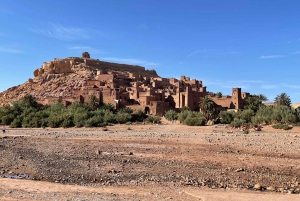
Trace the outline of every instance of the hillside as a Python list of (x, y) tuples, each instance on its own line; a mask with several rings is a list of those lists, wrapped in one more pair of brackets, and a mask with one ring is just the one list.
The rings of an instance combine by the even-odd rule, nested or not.
[(187, 107), (194, 111), (199, 110), (199, 102), (202, 97), (209, 96), (215, 103), (216, 112), (229, 109), (237, 110), (242, 109), (246, 103), (246, 98), (252, 95), (247, 92), (242, 92), (241, 88), (232, 88), (232, 96), (226, 96), (218, 97), (213, 93), (207, 91), (201, 80), (191, 79), (183, 75), (179, 79), (173, 78), (163, 78), (157, 75), (156, 70), (147, 70), (143, 67), (130, 65), (105, 62), (97, 59), (91, 59), (89, 53), (84, 52), (81, 57), (70, 57), (63, 59), (55, 59), (51, 61), (43, 63), (41, 67), (34, 71), (34, 78), (29, 80), (21, 85), (10, 88), (0, 94), (0, 106), (10, 104), (14, 101), (22, 99), (25, 95), (30, 94), (41, 104), (49, 104), (60, 99), (65, 106), (67, 106), (76, 101), (83, 103), (87, 103), (94, 95), (99, 101), (113, 105), (117, 109), (124, 107), (129, 107), (134, 111), (141, 110), (148, 114), (162, 116), (170, 109), (178, 110), (183, 107)]
[(66, 97), (74, 97), (74, 90), (83, 90), (88, 80), (95, 80), (100, 71), (105, 71), (109, 74), (114, 74), (117, 79), (119, 77), (124, 78), (129, 77), (129, 73), (137, 73), (140, 75), (148, 77), (158, 77), (154, 70), (145, 70), (144, 67), (121, 64), (106, 62), (90, 58), (89, 54), (86, 52), (80, 57), (70, 57), (63, 59), (59, 59), (55, 58), (54, 60), (48, 62), (44, 62), (41, 67), (37, 69), (33, 72), (34, 78), (29, 78), (28, 81), (20, 85), (12, 87), (0, 93), (0, 106), (6, 105), (18, 100), (22, 99), (25, 95), (30, 94), (35, 97), (39, 101), (49, 97), (56, 98), (61, 96)]

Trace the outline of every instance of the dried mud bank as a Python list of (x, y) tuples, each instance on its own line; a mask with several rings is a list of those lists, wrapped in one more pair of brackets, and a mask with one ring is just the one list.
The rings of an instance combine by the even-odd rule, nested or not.
[[(128, 126), (118, 125), (104, 131), (100, 128), (93, 129), (9, 129), (6, 135), (1, 135), (0, 142), (0, 176), (5, 177), (26, 175), (23, 179), (46, 181), (56, 184), (69, 184), (92, 188), (104, 188), (153, 189), (153, 194), (141, 195), (133, 193), (136, 197), (129, 195), (118, 195), (106, 194), (106, 199), (143, 199), (155, 196), (163, 198), (168, 198), (168, 191), (172, 192), (177, 189), (187, 189), (191, 188), (202, 189), (245, 190), (249, 191), (254, 190), (267, 194), (275, 192), (294, 194), (300, 194), (300, 136), (297, 130), (279, 133), (278, 131), (267, 128), (260, 132), (252, 132), (246, 135), (238, 131), (232, 132), (224, 127), (213, 126), (205, 127), (188, 127), (180, 125), (161, 125), (131, 126), (129, 131)], [(90, 194), (90, 199), (100, 199), (102, 195)], [(11, 192), (20, 192), (25, 189), (19, 189)], [(9, 191), (0, 190), (3, 195)], [(40, 196), (34, 199), (42, 199)]]

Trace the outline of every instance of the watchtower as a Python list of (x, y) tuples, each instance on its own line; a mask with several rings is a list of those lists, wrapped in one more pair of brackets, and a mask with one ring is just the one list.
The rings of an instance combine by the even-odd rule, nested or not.
[(90, 54), (87, 52), (83, 52), (82, 55), (83, 58), (90, 58)]

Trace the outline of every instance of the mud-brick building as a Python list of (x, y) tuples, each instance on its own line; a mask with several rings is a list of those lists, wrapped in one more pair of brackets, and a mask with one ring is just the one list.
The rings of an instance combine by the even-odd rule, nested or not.
[[(68, 89), (68, 97), (63, 96), (59, 97), (66, 105), (74, 101), (88, 102), (91, 96), (94, 96), (104, 103), (110, 103), (117, 109), (124, 107), (129, 107), (136, 111), (141, 110), (148, 114), (163, 116), (167, 110), (173, 109), (178, 110), (183, 107), (187, 106), (192, 110), (199, 110), (199, 102), (201, 98), (209, 95), (214, 102), (217, 111), (232, 109), (233, 110), (242, 110), (245, 104), (245, 100), (251, 94), (241, 92), (241, 88), (232, 88), (232, 96), (215, 97), (213, 93), (207, 91), (202, 81), (190, 78), (182, 75), (179, 80), (175, 78), (163, 78), (157, 75), (156, 70), (147, 70), (143, 67), (123, 64), (119, 64), (101, 61), (95, 59), (91, 59), (89, 53), (85, 52), (81, 57), (69, 57), (65, 59), (56, 59), (53, 61), (44, 63), (42, 67), (34, 72), (35, 76), (43, 75), (45, 78), (51, 74), (51, 76), (58, 76), (63, 73), (76, 73), (83, 69), (94, 72), (92, 77), (87, 78), (82, 87)], [(58, 97), (47, 97), (39, 102), (46, 104), (58, 99)]]

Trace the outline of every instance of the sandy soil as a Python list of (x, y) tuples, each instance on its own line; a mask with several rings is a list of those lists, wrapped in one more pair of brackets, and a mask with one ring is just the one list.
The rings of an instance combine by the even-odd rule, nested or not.
[(262, 131), (258, 132), (253, 131), (246, 135), (237, 130), (233, 130), (222, 125), (199, 127), (189, 127), (178, 124), (166, 125), (117, 125), (109, 128), (106, 132), (102, 128), (38, 129), (9, 129), (5, 135), (0, 134), (0, 200), (7, 200), (264, 200), (299, 200), (300, 186), (300, 140), (299, 127), (288, 131), (275, 130), (270, 127), (264, 127)]

